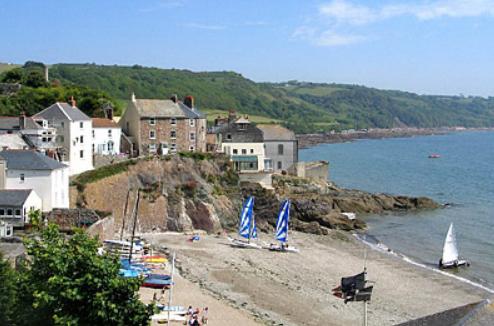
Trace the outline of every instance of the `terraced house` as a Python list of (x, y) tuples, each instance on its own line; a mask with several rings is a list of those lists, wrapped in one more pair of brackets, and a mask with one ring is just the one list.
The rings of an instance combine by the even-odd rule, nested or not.
[(133, 94), (131, 100), (119, 123), (123, 132), (133, 144), (134, 151), (133, 155), (151, 155), (158, 154), (163, 155), (183, 151), (197, 151), (204, 152), (206, 149), (206, 117), (194, 107), (194, 98), (191, 96), (187, 96), (182, 103), (176, 96), (164, 100), (154, 99), (136, 99)]

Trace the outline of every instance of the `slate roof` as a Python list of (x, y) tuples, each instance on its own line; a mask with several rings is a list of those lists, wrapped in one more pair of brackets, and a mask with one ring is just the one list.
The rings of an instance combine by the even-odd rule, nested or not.
[[(11, 130), (15, 131), (20, 130), (19, 117), (0, 117), (0, 130)], [(32, 117), (26, 117), (25, 124), (26, 122), (26, 128), (24, 129), (42, 129), (42, 127), (36, 123)]]
[(23, 149), (27, 147), (29, 147), (22, 137), (19, 133), (15, 133), (11, 134), (0, 134), (0, 151), (2, 147), (6, 147), (9, 149)]
[(2, 158), (6, 161), (7, 165), (7, 169), (20, 170), (53, 170), (67, 167), (67, 166), (41, 153), (29, 150), (8, 150), (0, 152), (0, 158)]
[(206, 118), (201, 112), (196, 109), (192, 110), (181, 102), (176, 103), (169, 99), (165, 100), (151, 99), (136, 99), (135, 101), (131, 101), (130, 104), (135, 106), (140, 117), (173, 118), (171, 117), (180, 118), (187, 118), (191, 119), (198, 118)]
[(104, 118), (92, 118), (93, 126), (93, 128), (119, 128), (119, 127), (116, 122), (115, 122), (112, 120)]
[(32, 190), (30, 189), (27, 189), (23, 190), (0, 190), (0, 206), (13, 206), (18, 207), (23, 205), (26, 200), (29, 196)]
[(57, 102), (40, 112), (33, 116), (35, 118), (41, 118), (52, 121), (53, 120), (65, 120), (67, 119), (73, 121), (81, 121), (92, 120), (89, 117), (76, 107), (73, 107), (67, 103), (61, 102)]
[(296, 138), (294, 132), (280, 125), (270, 124), (263, 124), (256, 126), (263, 132), (263, 136), (265, 141), (280, 140), (284, 140), (291, 141), (296, 140)]
[[(234, 123), (231, 123), (220, 126), (215, 132), (217, 134), (221, 134), (223, 143), (263, 143), (263, 134), (261, 130), (252, 124), (245, 124), (243, 125), (245, 129), (241, 129), (241, 125)], [(228, 139), (228, 135), (230, 135), (230, 139)]]

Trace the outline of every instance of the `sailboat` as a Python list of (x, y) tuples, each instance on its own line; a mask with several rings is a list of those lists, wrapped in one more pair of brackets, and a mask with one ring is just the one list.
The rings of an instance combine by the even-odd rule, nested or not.
[(448, 230), (445, 240), (444, 244), (442, 257), (439, 262), (439, 268), (443, 269), (450, 268), (455, 268), (461, 266), (468, 266), (471, 264), (467, 261), (459, 258), (455, 232), (454, 229), (453, 223), (451, 223)]
[(250, 240), (257, 239), (257, 228), (255, 223), (255, 219), (253, 210), (254, 202), (254, 197), (250, 196), (244, 201), (242, 209), (240, 216), (240, 220), (238, 234), (246, 240), (239, 239), (235, 239), (228, 237), (230, 241), (231, 246), (242, 248), (253, 248), (260, 249), (260, 246)]
[(279, 245), (275, 244), (270, 244), (268, 249), (273, 251), (294, 252), (299, 252), (299, 250), (293, 247), (288, 245), (287, 241), (288, 235), (288, 230), (290, 214), (290, 200), (286, 200), (282, 202), (278, 216), (276, 227), (275, 240), (279, 241)]

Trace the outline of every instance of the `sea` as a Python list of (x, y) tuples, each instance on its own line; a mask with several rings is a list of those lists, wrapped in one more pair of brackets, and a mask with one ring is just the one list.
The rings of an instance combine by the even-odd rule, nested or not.
[[(366, 140), (334, 144), (321, 144), (311, 148), (301, 150), (299, 156), (301, 161), (326, 160), (330, 163), (330, 180), (342, 187), (375, 192), (416, 196), (427, 196), (442, 204), (449, 204), (445, 208), (415, 212), (361, 216), (368, 224), (367, 236), (374, 243), (380, 243), (411, 262), (431, 269), (435, 268), (442, 254), (443, 243), (450, 223), (454, 223), (460, 255), (472, 262), (470, 267), (447, 272), (453, 277), (482, 285), (490, 289), (494, 289), (494, 131), (470, 131), (442, 135)], [(439, 154), (440, 158), (427, 158), (431, 154)]]

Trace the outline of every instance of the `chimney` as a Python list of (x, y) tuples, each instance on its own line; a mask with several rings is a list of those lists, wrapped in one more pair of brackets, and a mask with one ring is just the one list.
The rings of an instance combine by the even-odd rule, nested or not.
[(71, 105), (74, 109), (75, 107), (76, 109), (77, 103), (75, 99), (74, 96), (71, 96), (70, 100), (71, 104)]
[(104, 105), (103, 110), (104, 114), (106, 119), (113, 120), (113, 114), (114, 110), (112, 105), (109, 103), (108, 103)]
[(131, 101), (135, 103), (136, 101), (135, 93), (133, 92), (132, 91), (131, 100)]
[(24, 111), (22, 111), (19, 117), (19, 126), (20, 130), (22, 130), (26, 128), (26, 116)]
[(170, 97), (170, 101), (171, 100), (175, 103), (179, 102), (178, 101), (178, 96), (175, 94), (174, 94)]
[(6, 181), (6, 171), (7, 165), (6, 167), (6, 162), (5, 160), (0, 158), (0, 189), (5, 189)]
[(194, 108), (194, 97), (190, 95), (184, 98), (184, 104), (188, 107), (193, 110)]
[(228, 115), (228, 123), (231, 123), (237, 120), (236, 115), (236, 114), (235, 110), (230, 109)]

